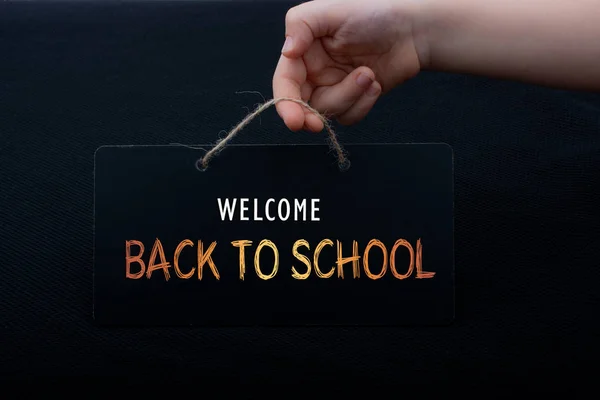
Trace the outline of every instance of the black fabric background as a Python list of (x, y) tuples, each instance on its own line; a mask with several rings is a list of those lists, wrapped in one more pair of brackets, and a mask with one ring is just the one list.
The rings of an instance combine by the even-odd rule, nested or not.
[[(220, 376), (232, 382), (305, 382), (337, 379), (386, 383), (526, 380), (538, 377), (565, 380), (585, 377), (600, 355), (598, 340), (599, 216), (596, 208), (600, 201), (600, 96), (472, 77), (425, 72), (383, 98), (363, 123), (339, 130), (341, 142), (447, 142), (455, 149), (457, 322), (445, 328), (175, 329), (101, 329), (92, 325), (92, 235), (93, 153), (98, 146), (109, 144), (201, 143), (214, 141), (220, 131), (231, 127), (262, 99), (257, 94), (240, 94), (236, 91), (259, 91), (270, 98), (272, 74), (283, 42), (284, 15), (292, 3), (165, 3), (0, 3), (0, 375), (7, 379), (40, 376), (123, 376), (138, 382), (156, 377), (186, 379), (193, 374), (195, 384)], [(239, 136), (237, 143), (320, 142), (323, 136), (288, 132), (272, 109)]]

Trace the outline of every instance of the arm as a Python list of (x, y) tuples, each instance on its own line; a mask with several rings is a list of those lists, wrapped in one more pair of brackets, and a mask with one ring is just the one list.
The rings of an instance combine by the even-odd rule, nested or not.
[(600, 90), (600, 0), (506, 0), (498, 1), (476, 0), (417, 0), (418, 8), (414, 35), (422, 69), (488, 76), (568, 89)]

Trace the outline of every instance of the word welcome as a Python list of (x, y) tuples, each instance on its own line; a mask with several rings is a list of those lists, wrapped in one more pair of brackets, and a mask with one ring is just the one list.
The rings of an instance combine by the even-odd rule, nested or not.
[[(406, 240), (398, 238), (389, 251), (381, 241), (374, 239), (369, 242), (361, 255), (359, 252), (357, 240), (352, 242), (352, 256), (343, 256), (343, 247), (340, 241), (335, 243), (337, 259), (335, 265), (325, 267), (319, 264), (320, 253), (327, 247), (334, 247), (334, 242), (329, 239), (322, 239), (314, 249), (311, 257), (299, 251), (303, 248), (310, 251), (310, 244), (301, 238), (294, 243), (291, 250), (293, 255), (301, 264), (291, 265), (291, 275), (294, 279), (305, 280), (314, 272), (317, 277), (325, 279), (331, 278), (336, 272), (339, 279), (345, 279), (344, 265), (351, 265), (353, 278), (358, 279), (363, 271), (369, 279), (376, 280), (385, 276), (388, 269), (395, 279), (403, 280), (413, 276), (417, 279), (426, 279), (435, 277), (435, 272), (422, 271), (422, 246), (420, 238), (416, 243), (416, 249)], [(125, 274), (127, 279), (151, 278), (155, 271), (162, 270), (165, 280), (170, 280), (172, 269), (179, 279), (189, 279), (196, 275), (198, 280), (202, 280), (205, 265), (217, 280), (220, 280), (220, 273), (212, 256), (217, 243), (213, 241), (206, 249), (202, 241), (197, 241), (196, 252), (196, 265), (183, 269), (179, 263), (180, 254), (187, 247), (194, 247), (194, 242), (188, 239), (180, 241), (173, 254), (172, 263), (168, 261), (161, 241), (157, 238), (154, 242), (147, 265), (143, 258), (145, 247), (141, 241), (129, 240), (125, 242)], [(279, 270), (279, 250), (273, 242), (265, 239), (261, 241), (254, 250), (253, 262), (255, 274), (262, 280), (269, 280), (276, 276)], [(230, 244), (239, 251), (239, 280), (244, 280), (246, 272), (246, 249), (252, 246), (253, 242), (249, 240), (235, 240)], [(407, 249), (410, 257), (409, 263), (399, 268), (396, 264), (396, 252), (401, 247)], [(268, 267), (261, 266), (260, 255), (266, 248), (274, 254), (273, 264)], [(372, 251), (380, 251), (383, 256), (382, 265), (375, 267), (369, 263), (369, 256)], [(132, 255), (132, 246), (138, 247), (138, 254)], [(133, 263), (139, 264), (137, 271), (133, 273), (132, 268)]]
[(233, 221), (236, 217), (241, 221), (249, 221), (248, 211), (251, 211), (252, 221), (263, 221), (263, 214), (268, 222), (277, 220), (286, 221), (291, 218), (294, 221), (307, 221), (307, 212), (311, 221), (320, 221), (316, 214), (320, 209), (316, 206), (320, 199), (310, 199), (310, 202), (305, 199), (293, 199), (293, 201), (286, 199), (281, 199), (277, 202), (274, 198), (267, 199), (264, 205), (259, 205), (259, 199), (252, 199), (252, 209), (248, 204), (251, 199), (245, 198), (236, 198), (223, 200), (219, 197), (217, 200), (220, 216), (222, 221), (228, 220)]

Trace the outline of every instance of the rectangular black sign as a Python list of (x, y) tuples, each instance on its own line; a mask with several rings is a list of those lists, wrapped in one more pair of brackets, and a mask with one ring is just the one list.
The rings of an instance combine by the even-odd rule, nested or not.
[(446, 144), (359, 144), (345, 146), (352, 168), (341, 173), (327, 145), (230, 145), (202, 172), (194, 166), (203, 151), (183, 146), (107, 146), (99, 148), (95, 156), (94, 318), (98, 324), (135, 325), (204, 325), (208, 326), (275, 325), (389, 325), (444, 324), (452, 321), (454, 313), (453, 196), (453, 154)]

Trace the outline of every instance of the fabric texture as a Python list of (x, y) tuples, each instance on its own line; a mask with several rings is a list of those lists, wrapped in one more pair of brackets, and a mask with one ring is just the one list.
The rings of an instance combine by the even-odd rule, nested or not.
[[(262, 99), (259, 94), (235, 92), (256, 91), (270, 99), (272, 75), (283, 43), (285, 13), (292, 2), (134, 2), (130, 3), (96, 2), (70, 3), (0, 3), (0, 249), (2, 277), (0, 287), (0, 375), (7, 379), (43, 376), (111, 376), (135, 379), (195, 379), (228, 378), (238, 382), (312, 382), (338, 379), (377, 383), (426, 383), (528, 380), (535, 377), (569, 379), (585, 377), (590, 364), (600, 357), (598, 342), (599, 254), (596, 238), (600, 236), (600, 96), (461, 75), (423, 73), (384, 97), (364, 121), (352, 127), (336, 127), (341, 143), (446, 142), (454, 148), (455, 164), (456, 322), (443, 328), (169, 329), (104, 329), (92, 325), (93, 155), (100, 145), (199, 144), (214, 143), (221, 130), (228, 130)], [(271, 108), (236, 137), (236, 143), (321, 143), (325, 135), (289, 132)]]

